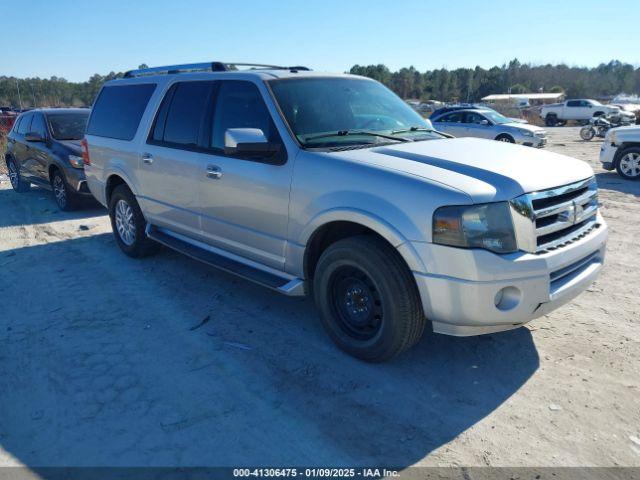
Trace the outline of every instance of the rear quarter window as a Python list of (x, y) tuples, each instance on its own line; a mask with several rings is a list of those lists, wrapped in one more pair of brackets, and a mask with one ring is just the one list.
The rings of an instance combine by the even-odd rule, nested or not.
[(156, 84), (133, 84), (118, 86), (107, 86), (103, 88), (93, 107), (86, 134), (123, 140), (132, 140), (136, 133), (140, 120), (155, 89)]

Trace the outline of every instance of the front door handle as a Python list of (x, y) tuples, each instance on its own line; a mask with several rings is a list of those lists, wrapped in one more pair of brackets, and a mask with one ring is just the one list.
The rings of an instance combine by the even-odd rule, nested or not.
[(220, 168), (220, 167), (213, 165), (208, 165), (207, 167), (206, 176), (211, 179), (220, 179), (222, 176), (222, 172)]
[(154, 160), (153, 155), (152, 155), (149, 153), (143, 153), (142, 157), (143, 163), (150, 165), (152, 164)]

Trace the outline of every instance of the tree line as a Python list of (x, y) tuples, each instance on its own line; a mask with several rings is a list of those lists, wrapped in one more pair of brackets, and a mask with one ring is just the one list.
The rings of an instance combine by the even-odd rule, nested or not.
[[(621, 93), (640, 94), (640, 68), (616, 60), (592, 68), (582, 67), (571, 67), (563, 64), (555, 65), (539, 65), (523, 64), (515, 59), (507, 64), (486, 69), (480, 67), (449, 70), (444, 68), (421, 72), (412, 67), (404, 68), (394, 72), (384, 65), (352, 66), (350, 73), (366, 76), (382, 82), (403, 98), (408, 99), (472, 102), (478, 101), (484, 96), (495, 93), (565, 92), (568, 98), (587, 98), (606, 99)], [(86, 82), (70, 82), (61, 77), (19, 79), (14, 77), (0, 76), (0, 106), (28, 107), (41, 106), (90, 106), (104, 81), (121, 77), (123, 73), (110, 72), (106, 75), (95, 74)], [(143, 63), (139, 68), (147, 67)]]
[(607, 99), (621, 93), (636, 94), (640, 92), (640, 68), (615, 60), (592, 68), (582, 67), (571, 67), (563, 64), (555, 65), (539, 65), (523, 64), (516, 59), (507, 64), (486, 69), (480, 67), (449, 70), (444, 68), (421, 72), (412, 67), (405, 68), (392, 72), (384, 65), (352, 66), (350, 73), (370, 77), (383, 83), (403, 98), (410, 99), (469, 102), (475, 102), (488, 95), (500, 93), (564, 92), (569, 98), (586, 98)]

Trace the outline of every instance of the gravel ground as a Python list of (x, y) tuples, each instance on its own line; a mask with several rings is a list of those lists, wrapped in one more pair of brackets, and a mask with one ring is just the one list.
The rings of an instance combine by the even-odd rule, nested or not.
[(5, 294), (0, 309), (0, 465), (55, 466), (319, 465), (544, 466), (640, 466), (640, 303), (637, 289), (640, 266), (640, 182), (628, 182), (598, 167), (598, 142), (580, 142), (577, 128), (552, 128), (549, 149), (582, 159), (594, 166), (601, 189), (602, 211), (611, 228), (607, 265), (597, 283), (570, 304), (516, 331), (471, 338), (428, 337), (406, 355), (383, 365), (367, 365), (338, 352), (323, 333), (311, 301), (283, 297), (168, 251), (138, 262), (117, 251), (104, 210), (92, 205), (76, 213), (59, 213), (49, 193), (35, 189), (21, 196), (11, 191), (5, 175), (0, 185), (0, 290)]

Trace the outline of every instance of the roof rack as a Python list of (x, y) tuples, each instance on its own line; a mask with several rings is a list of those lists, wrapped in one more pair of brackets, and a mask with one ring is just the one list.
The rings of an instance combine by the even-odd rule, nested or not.
[(288, 70), (292, 72), (301, 71), (309, 71), (309, 68), (302, 66), (281, 66), (235, 62), (215, 62), (196, 63), (190, 64), (173, 65), (130, 70), (124, 73), (124, 78), (128, 78), (164, 74), (172, 74), (194, 72), (205, 72), (209, 71), (213, 72), (236, 71), (241, 69), (237, 67), (249, 67), (248, 70), (259, 70), (263, 69), (278, 70)]

